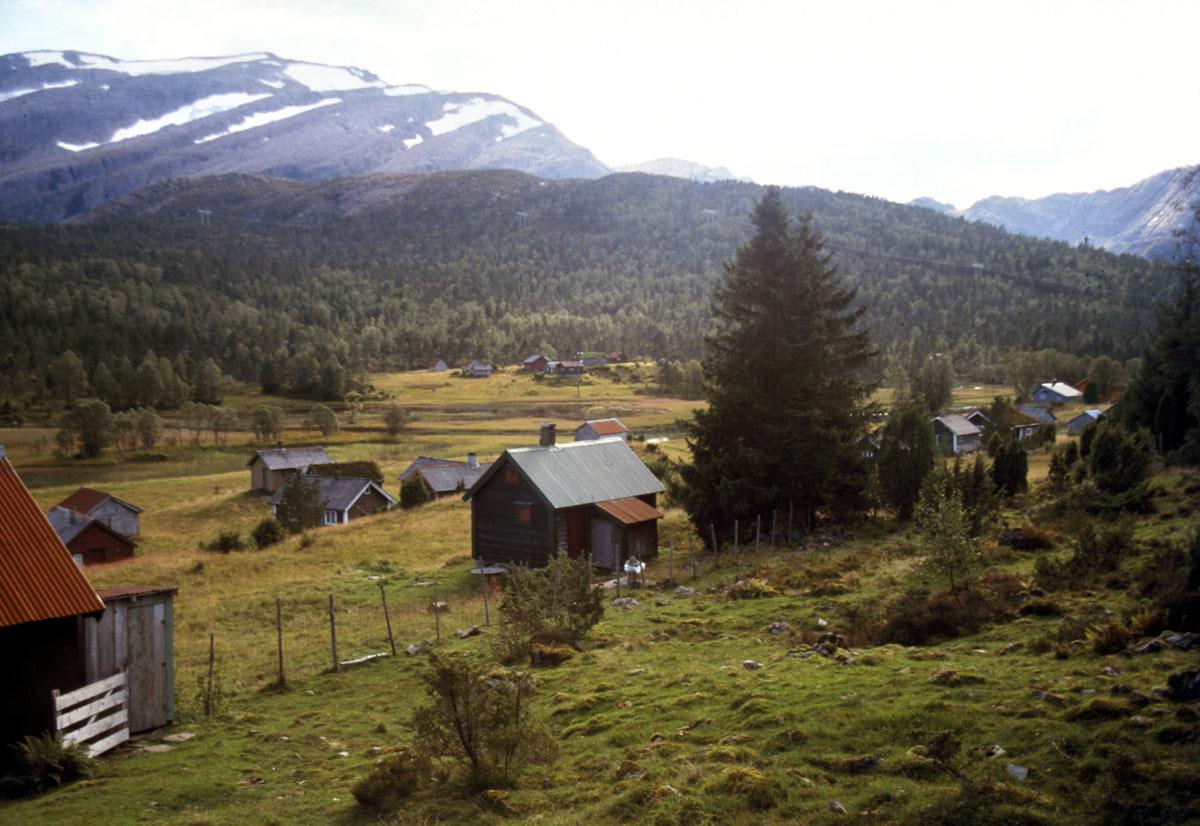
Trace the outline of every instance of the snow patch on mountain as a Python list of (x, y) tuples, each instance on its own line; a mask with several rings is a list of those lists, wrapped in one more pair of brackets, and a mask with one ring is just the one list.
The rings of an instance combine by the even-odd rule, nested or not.
[(405, 85), (389, 86), (383, 88), (383, 94), (390, 96), (404, 96), (422, 94), (428, 94), (432, 92), (431, 88), (418, 84), (403, 84)]
[(182, 125), (243, 106), (272, 96), (268, 94), (227, 93), (208, 96), (151, 120), (140, 120), (132, 125), (116, 131), (106, 143), (114, 143), (154, 133), (169, 126)]
[(385, 124), (377, 127), (380, 132), (385, 134), (391, 132), (396, 128), (393, 124)]
[(433, 121), (427, 122), (426, 126), (435, 137), (494, 116), (502, 116), (514, 120), (516, 125), (507, 123), (501, 124), (501, 138), (508, 138), (545, 124), (523, 112), (516, 106), (503, 100), (492, 100), (476, 97), (464, 102), (448, 102), (443, 105), (443, 116)]
[(57, 142), (56, 144), (59, 148), (76, 153), (98, 147), (101, 144), (97, 143), (72, 144), (64, 142)]
[(266, 53), (257, 53), (219, 57), (195, 57), (167, 60), (150, 60), (124, 61), (100, 55), (79, 53), (80, 68), (114, 71), (133, 76), (191, 73), (205, 71), (237, 63), (251, 62), (265, 59), (270, 56)]
[(78, 80), (69, 80), (61, 82), (46, 83), (37, 88), (30, 88), (18, 89), (6, 92), (0, 92), (0, 102), (2, 102), (29, 94), (50, 89), (71, 87), (78, 84)]
[(274, 89), (279, 89), (283, 88), (286, 84), (282, 81), (260, 79), (260, 83)]
[(43, 51), (25, 52), (21, 55), (29, 61), (29, 67), (34, 68), (46, 65), (61, 65), (70, 68), (75, 68), (73, 64), (67, 61), (61, 51)]
[(357, 69), (306, 63), (289, 63), (283, 70), (288, 76), (315, 92), (349, 91), (353, 90), (383, 87), (387, 84), (380, 80), (368, 80), (365, 73)]
[(415, 137), (404, 139), (402, 141), (406, 148), (410, 149), (422, 143), (424, 138), (419, 134), (413, 136)]
[(233, 134), (290, 118), (321, 107), (341, 103), (342, 98), (325, 98), (312, 104), (288, 106), (277, 110), (255, 113), (232, 125), (221, 132), (208, 135), (192, 141), (196, 144), (203, 144)]

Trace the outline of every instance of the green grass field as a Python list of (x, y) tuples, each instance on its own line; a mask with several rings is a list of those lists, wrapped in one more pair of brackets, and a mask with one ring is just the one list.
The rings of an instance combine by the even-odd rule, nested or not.
[[(1168, 702), (1139, 707), (1109, 689), (1119, 682), (1147, 692), (1179, 667), (1196, 667), (1195, 652), (1096, 656), (1088, 646), (1063, 648), (1063, 658), (1030, 651), (1031, 641), (1057, 632), (1063, 617), (1019, 617), (992, 624), (973, 636), (913, 649), (857, 642), (864, 612), (899, 595), (917, 576), (915, 541), (905, 528), (884, 521), (864, 524), (840, 542), (702, 558), (694, 580), (687, 548), (697, 544), (681, 511), (670, 509), (661, 528), (663, 554), (646, 573), (652, 581), (667, 577), (666, 544), (674, 541), (674, 575), (697, 594), (677, 597), (670, 589), (637, 592), (638, 607), (608, 610), (582, 652), (558, 668), (537, 670), (537, 709), (558, 740), (558, 761), (530, 768), (500, 814), (450, 786), (423, 791), (398, 813), (374, 814), (358, 808), (349, 790), (384, 751), (407, 743), (409, 716), (423, 700), (418, 677), (424, 658), (404, 655), (405, 644), (436, 638), (430, 601), (447, 601), (442, 648), (485, 652), (492, 634), (459, 641), (453, 630), (484, 624), (484, 603), (469, 569), (469, 507), (457, 498), (315, 532), (309, 548), (293, 537), (267, 550), (222, 554), (199, 549), (222, 529), (247, 533), (269, 511), (264, 496), (248, 493), (247, 439), (234, 436), (226, 446), (166, 447), (153, 460), (115, 454), (91, 463), (64, 463), (33, 454), (31, 428), (0, 433), (39, 503), (46, 509), (82, 483), (99, 486), (145, 509), (137, 556), (128, 562), (86, 569), (94, 585), (169, 584), (180, 588), (174, 607), (178, 730), (196, 735), (160, 754), (125, 748), (103, 759), (96, 777), (31, 799), (0, 805), (0, 823), (152, 823), (223, 824), (496, 823), (508, 819), (546, 823), (835, 823), (847, 819), (829, 808), (836, 800), (854, 817), (881, 823), (974, 823), (977, 802), (1000, 823), (1094, 823), (1112, 782), (1115, 756), (1129, 755), (1138, 777), (1183, 804), (1200, 769), (1192, 722)], [(617, 415), (638, 433), (672, 435), (661, 449), (679, 458), (687, 449), (671, 425), (696, 403), (647, 395), (632, 381), (556, 385), (506, 371), (484, 381), (417, 373), (375, 376), (374, 383), (416, 414), (408, 431), (392, 440), (379, 429), (379, 403), (368, 404), (335, 439), (292, 430), (287, 443), (328, 443), (335, 458), (379, 461), (393, 493), (399, 471), (418, 454), (492, 458), (505, 447), (532, 444), (542, 419), (557, 420), (563, 436), (585, 416)], [(1138, 555), (1125, 561), (1122, 576), (1132, 578), (1153, 548), (1182, 541), (1197, 524), (1186, 489), (1197, 477), (1172, 470), (1156, 479), (1156, 512), (1138, 523)], [(1052, 594), (1063, 615), (1095, 618), (1137, 607), (1124, 589), (1100, 588)], [(388, 650), (379, 585), (384, 585), (400, 655), (332, 674), (327, 598), (335, 596), (340, 659)], [(992, 568), (1027, 579), (1038, 554), (1066, 551), (1062, 522), (1053, 522), (1059, 537), (1052, 551), (1019, 552), (984, 543)], [(820, 620), (849, 635), (852, 663), (807, 654)], [(952, 730), (963, 745), (952, 774), (911, 751)], [(199, 713), (210, 635), (215, 639), (220, 705), (214, 718)], [(780, 595), (730, 601), (727, 586), (750, 575), (768, 578)], [(282, 603), (287, 689), (276, 689), (275, 599)], [(1001, 513), (1001, 524), (1024, 524), (1038, 505), (1033, 493)], [(961, 388), (956, 396), (987, 402), (1003, 388)], [(949, 668), (968, 678), (960, 685), (936, 685), (931, 676)], [(963, 798), (964, 777), (988, 796), (981, 802)], [(248, 408), (263, 398), (245, 391), (229, 401)], [(1033, 455), (1030, 477), (1045, 475), (1045, 454)], [(1007, 772), (1009, 763), (1030, 769), (1023, 782)], [(289, 401), (289, 415), (297, 421), (307, 407)], [(775, 621), (792, 629), (772, 635)]]

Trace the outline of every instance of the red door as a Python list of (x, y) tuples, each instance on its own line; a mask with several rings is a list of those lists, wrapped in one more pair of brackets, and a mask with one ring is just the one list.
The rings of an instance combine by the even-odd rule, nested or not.
[(574, 558), (587, 553), (588, 529), (587, 508), (574, 508), (568, 512), (568, 556)]

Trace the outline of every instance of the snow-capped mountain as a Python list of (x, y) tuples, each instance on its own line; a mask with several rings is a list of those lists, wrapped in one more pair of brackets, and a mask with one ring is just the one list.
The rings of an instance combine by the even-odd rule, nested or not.
[(529, 109), (492, 94), (436, 91), (418, 84), (392, 85), (366, 70), (285, 59), (269, 53), (134, 62), (74, 51), (34, 51), (0, 56), (0, 220), (53, 222), (67, 219), (141, 187), (164, 179), (241, 172), (304, 180), (383, 172), (408, 172), (484, 168), (511, 168), (550, 178), (597, 177), (610, 170)]
[(991, 197), (979, 201), (961, 213), (966, 218), (996, 225), (1014, 232), (1079, 244), (1086, 238), (1090, 244), (1114, 252), (1135, 254), (1151, 258), (1172, 259), (1177, 251), (1177, 232), (1194, 225), (1200, 201), (1200, 165), (1165, 171), (1128, 187), (1088, 193), (1055, 194), (1039, 199)]
[(617, 171), (662, 175), (701, 182), (712, 182), (726, 180), (738, 180), (734, 174), (724, 167), (712, 167), (681, 159), (668, 157), (622, 167)]

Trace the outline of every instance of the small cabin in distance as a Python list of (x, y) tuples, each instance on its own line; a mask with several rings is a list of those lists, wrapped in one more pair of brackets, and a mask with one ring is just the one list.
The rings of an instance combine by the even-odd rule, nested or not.
[(306, 473), (310, 466), (318, 464), (331, 464), (332, 460), (323, 446), (289, 448), (281, 446), (271, 449), (258, 450), (247, 463), (251, 473), (251, 490), (273, 493), (280, 490), (289, 476), (300, 473)]
[(1083, 393), (1072, 385), (1058, 381), (1040, 384), (1033, 392), (1031, 401), (1041, 404), (1061, 404), (1082, 401)]
[(949, 414), (934, 418), (932, 422), (936, 444), (939, 450), (953, 455), (976, 452), (981, 448), (981, 429), (963, 416), (955, 414)]
[[(316, 481), (318, 488), (318, 498), (323, 504), (324, 509), (322, 525), (345, 524), (354, 519), (386, 511), (396, 504), (396, 500), (374, 481), (364, 478), (340, 478), (305, 474), (303, 479)], [(277, 517), (287, 488), (298, 477), (292, 477), (269, 500), (273, 515)]]
[(106, 492), (82, 486), (56, 506), (75, 511), (98, 520), (125, 537), (136, 537), (140, 532), (140, 519), (141, 509)]
[(448, 369), (448, 364), (442, 359), (438, 358), (433, 360), (428, 368), (428, 372), (446, 372)]
[(482, 566), (499, 564), (543, 566), (557, 553), (589, 558), (594, 566), (615, 571), (628, 557), (648, 558), (657, 554), (657, 520), (663, 517), (656, 507), (657, 496), (665, 488), (623, 440), (613, 437), (557, 445), (554, 424), (543, 424), (539, 446), (506, 450), (463, 496), (471, 505), (472, 556)]
[(68, 508), (57, 506), (47, 514), (47, 519), (77, 564), (82, 566), (115, 562), (134, 557), (135, 546), (130, 539), (114, 530), (102, 521)]
[(589, 420), (574, 430), (574, 441), (584, 441), (610, 437), (617, 437), (627, 442), (629, 438), (628, 428), (616, 418), (604, 418), (606, 419)]

